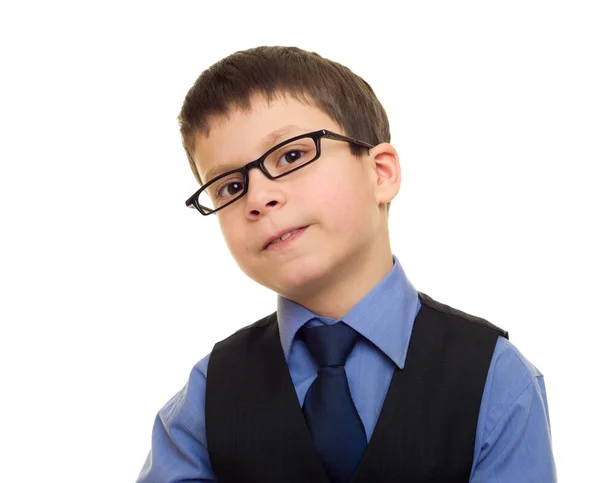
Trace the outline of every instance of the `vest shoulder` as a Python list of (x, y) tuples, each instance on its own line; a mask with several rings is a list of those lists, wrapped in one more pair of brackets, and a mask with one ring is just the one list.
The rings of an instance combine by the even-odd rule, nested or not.
[(448, 305), (438, 302), (426, 294), (418, 291), (418, 294), (421, 305), (426, 307), (447, 317), (458, 318), (468, 323), (486, 327), (497, 332), (504, 338), (508, 339), (508, 332), (485, 319), (462, 311)]
[(267, 328), (272, 327), (272, 324), (277, 322), (277, 313), (275, 312), (268, 315), (257, 321), (239, 329), (231, 335), (217, 343), (217, 345), (229, 345), (241, 342), (242, 340), (246, 340), (260, 334), (262, 335)]

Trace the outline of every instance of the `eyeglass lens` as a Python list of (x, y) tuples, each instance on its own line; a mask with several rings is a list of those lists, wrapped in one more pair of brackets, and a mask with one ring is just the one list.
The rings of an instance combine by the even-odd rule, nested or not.
[[(317, 158), (317, 141), (309, 137), (295, 140), (282, 146), (268, 155), (264, 161), (265, 170), (274, 178), (280, 177), (291, 171), (307, 164)], [(213, 181), (209, 182), (201, 192), (198, 199), (200, 205), (210, 210), (215, 210), (240, 198), (245, 193), (244, 176), (240, 171), (235, 171), (221, 178), (217, 178)]]

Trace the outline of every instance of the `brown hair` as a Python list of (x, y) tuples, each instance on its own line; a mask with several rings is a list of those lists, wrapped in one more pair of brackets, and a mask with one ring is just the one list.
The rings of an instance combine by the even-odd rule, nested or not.
[[(288, 95), (299, 101), (311, 104), (323, 111), (342, 127), (344, 134), (374, 145), (390, 141), (389, 122), (385, 111), (369, 84), (345, 66), (322, 57), (316, 53), (306, 51), (296, 47), (263, 46), (233, 53), (203, 71), (187, 94), (178, 117), (183, 144), (192, 170), (198, 182), (202, 181), (192, 157), (194, 146), (194, 137), (198, 132), (208, 136), (210, 129), (209, 122), (216, 117), (226, 116), (234, 109), (246, 110), (250, 108), (252, 95), (263, 94), (269, 102), (279, 95)], [(363, 148), (351, 144), (352, 155), (358, 156), (364, 152)]]

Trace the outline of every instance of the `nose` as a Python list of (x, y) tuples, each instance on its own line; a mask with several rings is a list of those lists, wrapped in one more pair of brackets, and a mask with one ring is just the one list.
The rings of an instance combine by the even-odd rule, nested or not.
[(281, 183), (277, 180), (270, 179), (258, 168), (252, 169), (248, 172), (248, 190), (246, 194), (246, 210), (247, 216), (254, 219), (261, 216), (274, 209), (277, 209), (284, 204), (285, 200)]

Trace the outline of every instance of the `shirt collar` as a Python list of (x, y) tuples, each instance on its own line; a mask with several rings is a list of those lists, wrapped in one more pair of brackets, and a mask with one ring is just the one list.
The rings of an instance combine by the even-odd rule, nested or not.
[[(393, 256), (393, 266), (383, 279), (348, 312), (345, 316), (340, 319), (353, 328), (382, 351), (401, 369), (403, 369), (414, 319), (420, 307), (418, 293), (407, 278), (397, 258)], [(335, 323), (333, 319), (320, 316), (291, 300), (278, 295), (277, 304), (277, 312), (281, 344), (287, 362), (296, 332), (310, 320), (318, 317), (325, 323)]]

